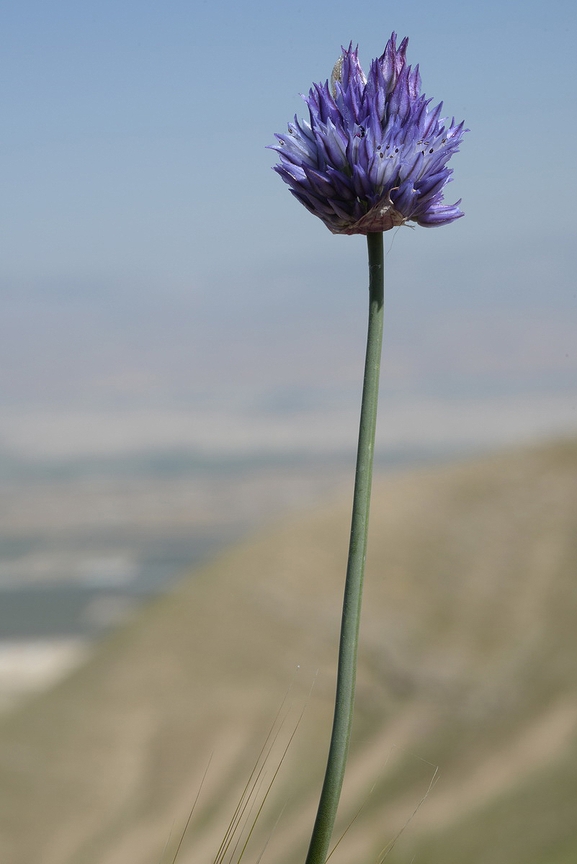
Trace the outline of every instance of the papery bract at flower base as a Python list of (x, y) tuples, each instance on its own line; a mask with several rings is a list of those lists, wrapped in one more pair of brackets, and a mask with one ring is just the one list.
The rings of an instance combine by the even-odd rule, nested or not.
[(309, 108), (310, 122), (295, 120), (288, 125), (288, 134), (275, 136), (279, 143), (271, 147), (280, 154), (280, 163), (273, 167), (288, 185), (294, 196), (335, 234), (363, 234), (385, 231), (409, 221), (425, 226), (446, 225), (463, 215), (458, 203), (443, 205), (443, 188), (449, 182), (452, 170), (445, 165), (458, 148), (464, 133), (463, 123), (446, 125), (441, 117), (442, 103), (433, 108), (420, 90), (421, 81), (418, 66), (413, 69), (406, 64), (407, 38), (396, 48), (396, 36), (393, 32), (382, 56), (372, 62), (368, 77), (364, 75), (358, 59), (358, 50), (349, 46), (336, 64), (330, 83), (314, 84), (305, 100)]

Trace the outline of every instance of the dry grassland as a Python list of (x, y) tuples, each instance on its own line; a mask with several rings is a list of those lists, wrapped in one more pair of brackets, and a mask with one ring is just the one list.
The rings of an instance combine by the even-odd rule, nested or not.
[[(577, 441), (506, 453), (471, 462), (385, 477), (375, 485), (358, 684), (358, 713), (337, 835), (351, 825), (331, 861), (372, 864), (401, 831), (386, 864), (567, 864), (577, 858)], [(323, 770), (330, 722), (339, 613), (351, 503), (345, 498), (333, 506), (290, 520), (219, 557), (108, 640), (87, 664), (51, 691), (5, 719), (0, 729), (0, 861), (12, 864), (160, 864), (171, 860), (212, 752), (201, 794), (177, 860), (179, 864), (212, 862), (266, 735), (289, 688), (281, 713), (286, 719), (266, 761), (261, 797), (304, 706), (304, 714), (242, 860), (262, 863), (293, 864), (303, 860)], [(237, 861), (242, 844), (231, 847), (224, 861)]]

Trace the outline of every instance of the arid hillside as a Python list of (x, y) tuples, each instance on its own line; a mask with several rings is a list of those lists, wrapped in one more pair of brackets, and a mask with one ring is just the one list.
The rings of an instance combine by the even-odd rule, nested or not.
[[(337, 837), (347, 830), (331, 861), (398, 864), (567, 864), (577, 857), (577, 440), (537, 448), (511, 451), (475, 461), (383, 477), (375, 484), (353, 744)], [(350, 507), (349, 498), (300, 517), (230, 550), (141, 614), (101, 646), (88, 663), (51, 691), (4, 718), (0, 727), (0, 861), (10, 864), (172, 864), (186, 820), (201, 789), (176, 863), (296, 864), (303, 860), (321, 782), (328, 739)], [(251, 801), (235, 812), (247, 783)], [(217, 856), (231, 818), (234, 828)], [(245, 850), (245, 838), (257, 820)]]

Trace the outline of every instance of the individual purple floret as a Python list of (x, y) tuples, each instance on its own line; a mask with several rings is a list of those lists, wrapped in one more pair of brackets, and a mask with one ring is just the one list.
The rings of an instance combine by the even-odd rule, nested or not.
[(443, 188), (451, 180), (452, 170), (445, 165), (458, 148), (465, 130), (453, 120), (447, 128), (441, 115), (442, 103), (430, 109), (431, 100), (420, 94), (421, 82), (419, 68), (406, 65), (407, 37), (396, 48), (396, 36), (393, 32), (382, 56), (372, 62), (367, 79), (358, 61), (358, 49), (345, 48), (333, 71), (330, 83), (314, 84), (305, 100), (309, 108), (310, 122), (295, 120), (288, 124), (288, 134), (275, 136), (279, 143), (271, 147), (279, 153), (280, 161), (274, 168), (288, 185), (294, 196), (335, 234), (362, 234), (385, 231), (409, 221), (427, 227), (447, 224), (465, 215), (459, 208), (460, 200), (451, 206), (443, 204)]

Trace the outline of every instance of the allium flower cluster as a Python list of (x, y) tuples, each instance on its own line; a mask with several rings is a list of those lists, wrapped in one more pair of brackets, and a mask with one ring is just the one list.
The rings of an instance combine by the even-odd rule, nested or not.
[(382, 56), (373, 62), (366, 78), (358, 60), (358, 49), (345, 48), (333, 71), (330, 83), (314, 84), (305, 100), (309, 108), (310, 122), (295, 120), (288, 124), (288, 134), (275, 136), (279, 143), (271, 147), (280, 154), (280, 163), (273, 167), (288, 185), (294, 196), (335, 234), (362, 234), (385, 231), (409, 221), (425, 226), (445, 225), (461, 217), (460, 200), (451, 206), (443, 204), (443, 188), (449, 182), (452, 170), (445, 165), (458, 148), (464, 133), (463, 123), (456, 125), (454, 119), (447, 127), (441, 115), (442, 103), (431, 109), (431, 100), (420, 94), (421, 81), (418, 66), (413, 69), (406, 62), (407, 37), (396, 48), (396, 36), (393, 32)]

